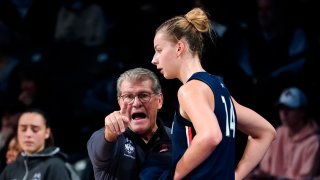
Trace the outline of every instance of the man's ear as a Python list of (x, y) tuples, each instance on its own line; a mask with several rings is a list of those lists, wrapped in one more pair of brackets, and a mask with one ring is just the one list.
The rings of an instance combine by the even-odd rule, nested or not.
[(159, 94), (158, 103), (158, 110), (160, 110), (162, 108), (163, 104), (163, 98), (164, 98), (162, 93)]

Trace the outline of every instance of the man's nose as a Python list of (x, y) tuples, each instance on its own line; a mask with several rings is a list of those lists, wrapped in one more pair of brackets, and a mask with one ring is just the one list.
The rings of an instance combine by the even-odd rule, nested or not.
[(138, 96), (135, 96), (132, 103), (133, 106), (141, 105), (142, 103)]

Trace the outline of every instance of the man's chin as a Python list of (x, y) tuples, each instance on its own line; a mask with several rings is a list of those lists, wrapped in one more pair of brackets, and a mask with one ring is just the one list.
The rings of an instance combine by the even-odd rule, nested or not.
[(136, 126), (131, 126), (131, 130), (136, 133), (140, 135), (141, 134), (142, 134), (146, 133), (148, 129), (144, 126), (138, 125), (134, 125)]

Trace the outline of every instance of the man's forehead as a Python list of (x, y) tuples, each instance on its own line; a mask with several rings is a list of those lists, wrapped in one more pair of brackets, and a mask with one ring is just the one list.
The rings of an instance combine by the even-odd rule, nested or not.
[(152, 84), (151, 80), (139, 80), (131, 81), (127, 80), (129, 81), (123, 81), (123, 82), (120, 87), (120, 90), (123, 91), (130, 89), (147, 89), (151, 90), (152, 88)]

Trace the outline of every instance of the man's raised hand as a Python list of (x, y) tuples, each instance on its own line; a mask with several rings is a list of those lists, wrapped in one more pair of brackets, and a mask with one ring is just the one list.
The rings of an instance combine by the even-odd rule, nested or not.
[(115, 111), (107, 116), (106, 115), (105, 122), (105, 138), (106, 140), (111, 142), (115, 140), (118, 136), (118, 135), (122, 134), (129, 125), (131, 117), (130, 116), (131, 109), (131, 105), (122, 102), (120, 111)]

